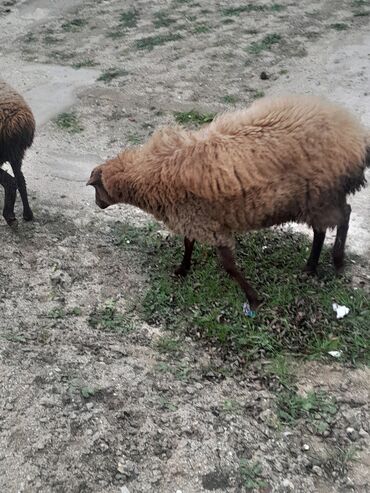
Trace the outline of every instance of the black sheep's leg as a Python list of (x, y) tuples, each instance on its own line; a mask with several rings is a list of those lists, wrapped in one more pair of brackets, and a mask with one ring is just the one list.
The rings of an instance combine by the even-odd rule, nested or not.
[(245, 294), (252, 310), (256, 310), (257, 308), (262, 302), (257, 293), (253, 288), (248, 282), (240, 271), (236, 266), (233, 254), (229, 247), (218, 247), (218, 251), (223, 267), (228, 274), (237, 282)]
[(14, 208), (16, 196), (16, 183), (14, 178), (5, 171), (0, 168), (0, 184), (4, 187), (5, 195), (4, 201), (3, 216), (9, 226), (10, 226), (16, 222), (16, 220), (14, 212)]
[(22, 163), (22, 159), (17, 158), (10, 161), (13, 171), (18, 189), (22, 200), (23, 206), (23, 216), (26, 221), (29, 221), (33, 219), (33, 214), (29, 204), (27, 191), (25, 179), (23, 173), (21, 169)]
[(343, 213), (342, 220), (338, 223), (336, 237), (332, 253), (333, 262), (336, 270), (339, 274), (342, 270), (344, 265), (344, 253), (349, 223), (351, 212), (351, 206), (346, 203), (343, 209)]
[(185, 246), (184, 255), (182, 261), (179, 267), (177, 267), (174, 274), (182, 277), (186, 277), (190, 269), (191, 265), (191, 260), (195, 241), (193, 240), (189, 240), (186, 236), (184, 239), (184, 248)]
[(326, 235), (326, 231), (321, 231), (314, 229), (314, 236), (310, 255), (308, 259), (304, 271), (310, 274), (315, 274), (316, 270)]

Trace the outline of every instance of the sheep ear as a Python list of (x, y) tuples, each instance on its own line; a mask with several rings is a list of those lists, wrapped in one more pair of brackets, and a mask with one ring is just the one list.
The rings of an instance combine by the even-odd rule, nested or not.
[(90, 178), (87, 183), (86, 186), (92, 185), (93, 186), (99, 184), (97, 183), (101, 183), (101, 179), (102, 171), (100, 170), (96, 170), (96, 169), (92, 171)]

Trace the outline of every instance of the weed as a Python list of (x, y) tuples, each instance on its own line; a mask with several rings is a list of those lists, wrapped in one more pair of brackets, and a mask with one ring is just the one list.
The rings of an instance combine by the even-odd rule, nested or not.
[(83, 398), (87, 399), (95, 395), (97, 389), (88, 386), (85, 386), (81, 387), (80, 391)]
[(226, 399), (222, 404), (222, 410), (224, 413), (233, 414), (237, 413), (241, 408), (240, 404), (236, 401), (234, 400)]
[(117, 332), (121, 333), (125, 333), (133, 329), (133, 325), (131, 320), (126, 316), (118, 312), (116, 306), (116, 302), (112, 300), (108, 300), (100, 307), (96, 309), (91, 313), (88, 321), (90, 326), (96, 329)]
[(83, 61), (77, 62), (72, 65), (73, 68), (78, 69), (85, 67), (92, 67), (98, 65), (93, 60), (89, 59), (84, 59)]
[(151, 50), (155, 48), (153, 47), (159, 46), (165, 44), (169, 42), (176, 41), (182, 39), (182, 35), (178, 33), (174, 34), (170, 33), (166, 34), (153, 36), (142, 38), (136, 41), (136, 48), (140, 50)]
[(252, 94), (254, 99), (256, 99), (264, 97), (265, 95), (264, 91), (260, 90), (254, 90)]
[(110, 68), (102, 73), (97, 79), (98, 81), (102, 81), (108, 83), (115, 79), (115, 78), (122, 77), (128, 75), (128, 73), (125, 69)]
[(166, 353), (170, 353), (174, 354), (179, 352), (181, 348), (181, 341), (179, 340), (164, 336), (159, 339), (156, 344), (156, 348), (161, 352)]
[(137, 26), (137, 23), (139, 19), (139, 12), (134, 8), (132, 9), (131, 9), (121, 13), (120, 18), (120, 23), (123, 27), (128, 28), (132, 28)]
[(265, 50), (266, 50), (270, 49), (273, 45), (278, 44), (282, 41), (282, 37), (278, 34), (274, 33), (273, 34), (269, 34), (264, 37), (261, 41), (257, 42), (253, 42), (247, 49), (248, 52), (252, 54), (258, 54)]
[(75, 18), (62, 24), (61, 27), (64, 31), (70, 32), (73, 31), (77, 31), (81, 28), (87, 25), (87, 21), (83, 19), (79, 18)]
[(55, 122), (58, 127), (72, 134), (79, 133), (83, 131), (83, 127), (79, 123), (77, 115), (73, 112), (63, 112), (56, 117)]
[(244, 459), (240, 459), (239, 471), (243, 485), (247, 489), (259, 489), (267, 487), (266, 481), (262, 479), (261, 475), (262, 471), (262, 466), (258, 463), (250, 463)]
[(330, 28), (334, 29), (338, 31), (341, 31), (346, 30), (350, 27), (347, 24), (343, 23), (334, 23), (330, 25)]
[(205, 33), (209, 32), (211, 28), (207, 24), (203, 23), (204, 24), (200, 24), (194, 27), (193, 32), (197, 34)]
[(277, 414), (281, 421), (288, 424), (292, 424), (299, 419), (313, 420), (316, 415), (320, 415), (316, 424), (316, 428), (319, 433), (325, 432), (332, 417), (336, 414), (338, 409), (334, 400), (329, 398), (323, 393), (319, 393), (313, 392), (309, 393), (305, 396), (300, 395), (293, 390), (289, 389), (280, 393), (277, 397), (276, 403), (277, 407)]
[(159, 11), (154, 14), (155, 18), (153, 22), (155, 28), (167, 27), (177, 22), (177, 20), (170, 17), (168, 13), (164, 11)]
[(210, 113), (204, 114), (201, 113), (196, 110), (192, 110), (188, 112), (175, 112), (174, 115), (176, 122), (180, 124), (187, 124), (200, 125), (205, 124), (210, 122), (214, 119), (215, 115), (214, 113)]
[(238, 97), (233, 95), (227, 95), (223, 97), (223, 102), (227, 104), (236, 104), (238, 101)]
[(349, 463), (356, 460), (356, 453), (357, 451), (355, 447), (351, 446), (350, 448), (344, 449), (340, 447), (335, 447), (330, 450), (327, 457), (323, 460), (322, 465), (327, 474), (331, 476), (334, 470), (341, 478), (347, 474), (349, 467)]
[(141, 143), (142, 139), (138, 134), (134, 133), (129, 133), (127, 137), (127, 140), (130, 144), (134, 145), (138, 145)]
[(175, 411), (177, 410), (177, 406), (172, 403), (167, 399), (164, 397), (160, 397), (159, 402), (160, 405), (162, 409), (174, 412)]
[(277, 12), (281, 11), (285, 8), (283, 5), (275, 3), (271, 5), (257, 5), (250, 3), (250, 4), (233, 7), (229, 7), (222, 9), (221, 13), (225, 16), (238, 16), (243, 13), (256, 12), (261, 12), (268, 11)]

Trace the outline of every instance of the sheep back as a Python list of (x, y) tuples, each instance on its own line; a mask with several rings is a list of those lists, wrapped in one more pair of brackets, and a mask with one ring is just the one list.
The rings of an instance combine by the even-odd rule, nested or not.
[(0, 81), (0, 164), (13, 159), (18, 159), (23, 157), (25, 150), (31, 146), (33, 142), (35, 130), (35, 122), (34, 117), (30, 108), (22, 96), (11, 87), (7, 83)]

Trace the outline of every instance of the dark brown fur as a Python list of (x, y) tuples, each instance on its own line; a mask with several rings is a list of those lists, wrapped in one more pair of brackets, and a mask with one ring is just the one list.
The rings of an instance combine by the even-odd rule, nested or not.
[[(14, 212), (14, 207), (17, 189), (19, 190), (23, 204), (23, 216), (25, 220), (30, 220), (34, 217), (29, 204), (25, 180), (21, 169), (24, 156), (26, 149), (32, 145), (35, 131), (35, 121), (31, 110), (21, 95), (20, 95), (6, 83), (0, 81), (0, 183), (4, 187), (5, 195), (3, 215), (8, 224), (12, 225), (16, 220)], [(1, 167), (5, 162), (9, 162), (12, 168), (14, 174), (14, 178), (3, 170), (2, 171)]]

